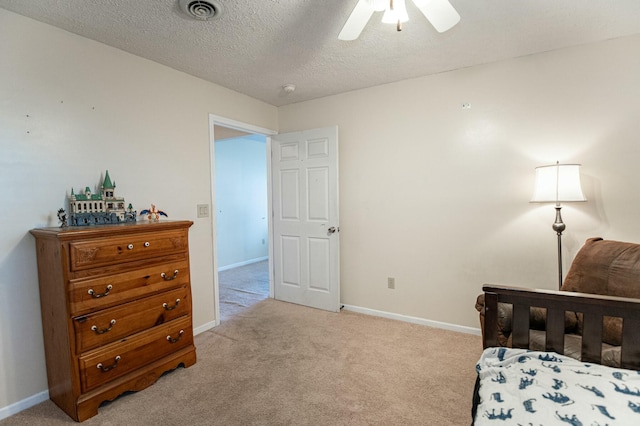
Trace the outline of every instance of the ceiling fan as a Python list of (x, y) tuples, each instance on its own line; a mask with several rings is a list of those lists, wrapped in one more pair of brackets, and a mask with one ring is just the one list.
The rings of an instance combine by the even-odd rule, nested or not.
[[(338, 39), (347, 41), (356, 40), (370, 19), (374, 12), (386, 11), (383, 17), (383, 22), (397, 23), (397, 30), (400, 31), (402, 22), (408, 21), (405, 5), (405, 0), (359, 0), (338, 36)], [(412, 0), (417, 7), (431, 23), (438, 32), (445, 32), (457, 24), (460, 20), (460, 16), (450, 3), (449, 0)]]

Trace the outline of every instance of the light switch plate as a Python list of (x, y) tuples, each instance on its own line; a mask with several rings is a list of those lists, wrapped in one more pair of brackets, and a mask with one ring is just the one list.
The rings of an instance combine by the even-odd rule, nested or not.
[(197, 217), (200, 218), (204, 218), (209, 217), (209, 205), (205, 204), (201, 204), (197, 205)]

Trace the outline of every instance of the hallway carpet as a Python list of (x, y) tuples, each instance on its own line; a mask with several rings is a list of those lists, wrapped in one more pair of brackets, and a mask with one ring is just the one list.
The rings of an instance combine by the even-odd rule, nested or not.
[(219, 293), (221, 316), (221, 321), (223, 322), (252, 305), (269, 297), (269, 287), (268, 260), (262, 261), (219, 272)]

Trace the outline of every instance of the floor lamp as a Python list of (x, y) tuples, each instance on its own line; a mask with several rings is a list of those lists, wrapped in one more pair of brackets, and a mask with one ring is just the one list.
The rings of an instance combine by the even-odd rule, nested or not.
[(562, 220), (561, 213), (561, 202), (570, 202), (587, 201), (582, 191), (580, 181), (580, 164), (561, 164), (558, 162), (553, 165), (541, 166), (536, 168), (536, 177), (534, 194), (532, 198), (531, 202), (555, 202), (556, 216), (552, 228), (557, 234), (558, 258), (558, 266), (559, 288), (562, 286), (563, 277), (562, 270), (562, 255), (561, 236), (566, 227)]

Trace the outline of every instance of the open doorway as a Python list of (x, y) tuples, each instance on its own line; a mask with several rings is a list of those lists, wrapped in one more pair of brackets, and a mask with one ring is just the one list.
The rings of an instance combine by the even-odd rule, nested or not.
[(224, 321), (270, 296), (269, 242), (268, 193), (267, 136), (218, 125), (214, 125), (214, 162), (216, 247), (214, 251), (217, 259), (219, 321)]
[[(222, 132), (229, 130), (251, 135), (260, 135), (265, 137), (267, 191), (268, 261), (269, 297), (335, 312), (340, 310), (340, 281), (338, 179), (338, 130), (337, 126), (280, 134), (274, 131), (238, 122), (210, 114), (210, 131), (212, 178), (212, 199), (216, 204), (215, 141), (230, 138), (222, 136)], [(218, 209), (214, 206), (213, 210), (214, 274), (214, 302), (216, 313), (216, 324), (220, 323), (219, 259), (220, 251), (217, 246), (218, 230), (223, 231), (218, 223)], [(295, 225), (285, 230), (284, 223)]]

